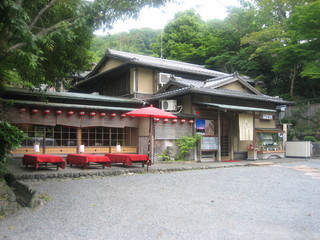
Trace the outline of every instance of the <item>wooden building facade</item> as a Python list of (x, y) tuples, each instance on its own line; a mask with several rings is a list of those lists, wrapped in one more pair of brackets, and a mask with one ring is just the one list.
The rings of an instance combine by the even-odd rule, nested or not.
[(34, 153), (34, 143), (40, 144), (40, 153), (58, 154), (78, 153), (81, 145), (85, 145), (85, 153), (104, 153), (115, 152), (117, 143), (122, 146), (122, 152), (131, 153), (137, 153), (137, 148), (139, 121), (137, 118), (132, 118), (125, 115), (125, 113), (132, 110), (143, 106), (144, 101), (121, 98), (101, 96), (92, 94), (88, 94), (49, 92), (38, 94), (31, 94), (28, 90), (20, 89), (10, 89), (9, 87), (3, 97), (7, 102), (11, 101), (15, 104), (7, 109), (4, 118), (8, 121), (17, 126), (27, 134), (29, 138), (24, 141), (19, 149), (14, 154)]
[(199, 160), (207, 158), (219, 161), (223, 160), (252, 159), (284, 156), (283, 141), (284, 132), (277, 124), (278, 105), (285, 106), (291, 103), (276, 97), (268, 96), (261, 93), (252, 86), (253, 81), (237, 74), (229, 74), (206, 69), (202, 66), (158, 58), (112, 50), (108, 50), (106, 54), (92, 71), (85, 78), (75, 82), (73, 88), (67, 93), (47, 92), (36, 101), (31, 101), (27, 91), (17, 89), (7, 93), (4, 98), (16, 100), (12, 110), (7, 115), (8, 120), (27, 132), (30, 138), (17, 153), (25, 153), (32, 150), (33, 140), (43, 139), (42, 151), (48, 153), (70, 153), (79, 151), (79, 145), (85, 145), (85, 153), (97, 153), (114, 152), (117, 143), (121, 144), (123, 151), (143, 154), (147, 153), (149, 121), (143, 118), (132, 119), (122, 114), (131, 110), (152, 104), (176, 115), (178, 120), (154, 119), (155, 147), (154, 151), (155, 155), (161, 154), (165, 149), (176, 149), (176, 140), (182, 136), (202, 135), (202, 140), (198, 148), (189, 158)]

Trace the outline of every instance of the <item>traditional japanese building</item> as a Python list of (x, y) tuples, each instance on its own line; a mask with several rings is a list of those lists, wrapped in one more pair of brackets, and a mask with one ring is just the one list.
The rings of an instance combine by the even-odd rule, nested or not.
[(139, 108), (144, 106), (145, 102), (139, 100), (117, 97), (102, 96), (94, 94), (87, 94), (63, 92), (48, 92), (39, 94), (31, 93), (25, 89), (21, 89), (9, 88), (3, 96), (6, 102), (12, 102), (15, 104), (7, 109), (4, 119), (14, 124), (24, 131), (29, 137), (15, 153), (16, 154), (34, 153), (34, 143), (40, 143), (40, 153), (59, 154), (78, 153), (81, 145), (85, 145), (85, 153), (104, 153), (115, 152), (117, 143), (122, 144), (122, 152), (132, 153), (136, 153), (138, 144), (137, 140), (139, 123), (139, 119), (127, 117), (125, 113), (134, 109)]
[[(76, 152), (80, 144), (84, 144), (87, 152), (100, 153), (113, 151), (117, 142), (121, 143), (129, 152), (146, 153), (148, 137), (148, 120), (141, 118), (131, 119), (120, 114), (133, 109), (152, 104), (176, 115), (178, 120), (155, 119), (155, 155), (160, 154), (167, 149), (176, 149), (175, 140), (182, 136), (202, 135), (202, 141), (198, 148), (189, 158), (199, 160), (205, 158), (219, 160), (252, 159), (284, 156), (283, 141), (283, 135), (285, 131), (277, 126), (277, 113), (290, 103), (279, 98), (265, 95), (261, 93), (251, 85), (252, 81), (237, 74), (228, 74), (207, 69), (202, 66), (158, 58), (112, 50), (108, 50), (106, 54), (96, 66), (85, 78), (78, 81), (69, 93), (57, 93), (51, 92), (44, 94), (46, 101), (31, 101), (26, 91), (9, 90), (4, 98), (16, 100), (14, 108), (8, 116), (8, 120), (18, 125), (32, 137), (46, 136), (48, 143), (42, 151), (53, 153), (71, 151)], [(24, 148), (17, 150), (20, 154), (31, 148), (32, 143), (29, 139)], [(73, 111), (73, 115), (68, 115), (69, 111)], [(50, 140), (53, 146), (48, 147)]]

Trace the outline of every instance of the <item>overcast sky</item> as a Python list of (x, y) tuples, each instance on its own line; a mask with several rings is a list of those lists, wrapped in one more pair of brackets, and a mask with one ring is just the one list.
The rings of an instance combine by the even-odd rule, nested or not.
[[(197, 13), (201, 15), (202, 19), (206, 21), (212, 19), (224, 19), (227, 14), (227, 6), (240, 6), (238, 0), (176, 0), (178, 3), (167, 4), (166, 6), (159, 8), (145, 8), (140, 12), (140, 16), (138, 20), (129, 19), (125, 21), (119, 21), (115, 24), (113, 29), (108, 33), (112, 33), (111, 34), (125, 31), (129, 31), (130, 29), (148, 27), (154, 29), (163, 29), (168, 22), (174, 18), (175, 13), (186, 10), (191, 8), (195, 9)], [(96, 34), (106, 34), (99, 30)]]

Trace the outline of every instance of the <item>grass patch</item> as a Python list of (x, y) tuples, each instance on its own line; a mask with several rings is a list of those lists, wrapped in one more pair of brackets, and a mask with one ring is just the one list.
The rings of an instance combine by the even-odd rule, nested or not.
[(46, 202), (50, 201), (51, 199), (51, 197), (49, 195), (45, 193), (41, 193), (40, 195), (39, 193), (39, 198), (45, 201)]

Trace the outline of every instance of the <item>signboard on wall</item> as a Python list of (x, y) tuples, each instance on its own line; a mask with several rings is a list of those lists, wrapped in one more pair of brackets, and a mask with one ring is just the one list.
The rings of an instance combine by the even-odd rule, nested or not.
[(265, 120), (273, 120), (273, 115), (267, 114), (262, 114), (260, 119)]
[(177, 124), (165, 123), (160, 123), (160, 122), (155, 124), (155, 139), (177, 139), (182, 136), (192, 136), (192, 129), (191, 125), (187, 123), (183, 124), (175, 123)]
[(197, 119), (196, 122), (196, 132), (197, 134), (206, 135), (215, 135), (215, 133), (214, 120)]
[(218, 150), (218, 137), (213, 137), (203, 136), (201, 142), (201, 150), (211, 151)]

